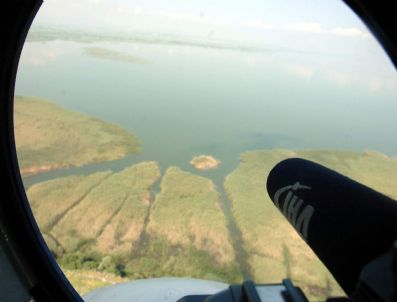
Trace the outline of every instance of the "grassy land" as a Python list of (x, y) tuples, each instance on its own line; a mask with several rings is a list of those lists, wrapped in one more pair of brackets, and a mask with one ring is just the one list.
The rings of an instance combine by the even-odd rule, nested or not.
[(31, 186), (27, 192), (36, 219), (50, 248), (58, 259), (66, 268), (75, 269), (96, 269), (123, 274), (126, 258), (140, 238), (153, 196), (151, 188), (160, 175), (157, 163), (153, 162), (143, 162), (116, 173), (106, 172), (97, 173), (86, 176), (71, 176), (41, 183)]
[[(34, 213), (48, 245), (79, 292), (84, 293), (97, 287), (132, 279), (166, 276), (192, 277), (233, 283), (241, 282), (242, 276), (236, 260), (236, 253), (231, 242), (227, 221), (221, 206), (219, 192), (210, 179), (184, 171), (177, 167), (169, 167), (161, 179), (160, 191), (155, 196), (154, 188), (160, 179), (160, 169), (156, 162), (144, 162), (126, 168), (119, 172), (104, 171), (84, 176), (72, 176), (51, 180), (31, 186), (27, 192)], [(377, 152), (314, 151), (263, 150), (243, 153), (238, 168), (225, 178), (225, 188), (232, 205), (233, 216), (242, 234), (243, 248), (248, 256), (248, 264), (256, 282), (278, 282), (287, 276), (300, 285), (311, 299), (318, 300), (330, 295), (335, 295), (343, 293), (327, 270), (270, 201), (265, 189), (266, 178), (271, 168), (283, 158), (300, 157), (312, 160), (329, 167), (397, 199), (397, 161)], [(127, 277), (119, 278), (115, 275)]]
[(37, 98), (16, 96), (14, 106), (14, 127), (17, 151), (21, 174), (25, 176), (56, 169), (72, 166), (81, 166), (86, 164), (119, 159), (131, 153), (136, 153), (140, 151), (140, 145), (137, 138), (120, 127), (80, 113), (67, 110), (55, 104)]
[(34, 213), (48, 246), (63, 267), (69, 270), (77, 270), (71, 283), (81, 292), (88, 288), (94, 288), (94, 283), (101, 287), (102, 282), (88, 281), (88, 285), (81, 282), (85, 271), (99, 271), (111, 273), (132, 279), (165, 276), (187, 276), (206, 279), (236, 282), (241, 280), (241, 275), (235, 261), (235, 256), (229, 235), (225, 218), (220, 205), (220, 196), (211, 180), (181, 170), (175, 167), (169, 168), (162, 179), (161, 189), (154, 201), (153, 186), (160, 176), (157, 163), (145, 162), (127, 168), (117, 173), (102, 172), (84, 176), (71, 176), (52, 180), (31, 186), (27, 192)]
[(55, 179), (40, 184), (34, 185), (28, 190), (28, 194), (31, 207), (35, 215), (36, 220), (40, 222), (41, 230), (46, 233), (51, 231), (54, 225), (58, 223), (61, 218), (72, 208), (82, 201), (91, 190), (112, 173), (109, 171), (92, 174), (87, 176), (81, 175)]
[[(211, 180), (182, 170), (176, 167), (169, 167), (166, 172), (161, 183), (161, 191), (157, 196), (152, 209), (147, 229), (149, 244), (143, 257), (138, 262), (147, 261), (149, 266), (153, 264), (159, 276), (163, 275), (184, 276), (225, 281), (235, 281), (242, 278), (235, 263), (235, 255), (227, 227), (227, 223), (220, 204), (220, 196)], [(153, 276), (149, 270), (146, 274)], [(152, 258), (147, 258), (148, 253)]]
[(296, 152), (285, 150), (266, 150), (262, 151), (249, 152), (242, 154), (238, 168), (225, 179), (225, 187), (232, 204), (234, 216), (243, 236), (245, 248), (249, 255), (249, 262), (252, 268), (256, 282), (268, 282), (277, 281), (286, 276), (291, 277), (297, 284), (301, 285), (310, 298), (317, 300), (327, 295), (340, 293), (341, 291), (331, 276), (302, 239), (297, 234), (273, 205), (267, 194), (265, 185), (267, 176), (272, 167), (281, 160), (292, 157), (300, 157), (315, 161), (329, 167), (393, 197), (397, 198), (397, 160), (388, 158), (382, 154), (371, 152), (359, 153), (340, 151), (302, 151)]
[(64, 273), (71, 283), (73, 285), (80, 295), (83, 295), (97, 288), (98, 288), (128, 281), (126, 278), (123, 278), (114, 274), (110, 273), (84, 269), (70, 270), (71, 269), (62, 268)]

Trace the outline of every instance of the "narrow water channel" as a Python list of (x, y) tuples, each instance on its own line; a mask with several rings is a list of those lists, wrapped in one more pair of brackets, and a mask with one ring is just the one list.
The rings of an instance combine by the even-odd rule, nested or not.
[[(243, 237), (239, 228), (233, 216), (232, 208), (232, 204), (228, 197), (224, 187), (224, 179), (227, 174), (231, 172), (224, 166), (219, 169), (208, 171), (198, 171), (186, 163), (182, 168), (192, 173), (207, 177), (213, 181), (221, 197), (221, 206), (227, 221), (227, 224), (230, 235), (232, 245), (234, 249), (237, 261), (244, 279), (249, 279), (253, 276), (251, 267), (248, 262), (248, 255), (244, 247)], [(86, 165), (81, 167), (72, 167), (48, 172), (23, 178), (25, 189), (27, 189), (34, 184), (56, 178), (74, 175), (86, 175), (97, 172), (109, 170), (116, 172), (121, 170), (128, 166), (147, 160), (143, 154), (131, 155), (119, 160), (105, 162)], [(161, 175), (152, 187), (151, 192), (152, 198), (155, 198), (161, 189), (161, 180), (166, 168), (160, 165)]]

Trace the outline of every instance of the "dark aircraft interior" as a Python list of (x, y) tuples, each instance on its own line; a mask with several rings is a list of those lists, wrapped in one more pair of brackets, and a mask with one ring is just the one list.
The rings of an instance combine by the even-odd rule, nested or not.
[[(312, 162), (300, 159), (280, 161), (269, 174), (266, 186), (270, 197), (276, 206), (326, 266), (347, 294), (347, 297), (329, 297), (327, 301), (397, 301), (397, 205), (396, 201), (327, 168)], [(19, 170), (14, 137), (13, 118), (13, 104), (16, 76), (22, 48), (31, 24), (41, 5), (41, 0), (5, 0), (0, 5), (0, 18), (2, 22), (0, 29), (0, 125), (1, 129), (0, 150), (1, 195), (0, 200), (0, 301), (84, 301), (62, 272), (46, 245), (29, 206)], [(395, 6), (392, 1), (344, 0), (346, 4), (360, 17), (383, 47), (393, 65), (397, 69), (397, 20), (395, 14)], [(190, 295), (183, 297), (180, 301), (307, 301), (305, 293), (286, 278), (278, 284), (257, 284), (249, 280), (213, 295)], [(262, 293), (276, 289), (281, 293), (272, 299)], [(390, 129), (390, 139), (394, 139), (394, 129)]]

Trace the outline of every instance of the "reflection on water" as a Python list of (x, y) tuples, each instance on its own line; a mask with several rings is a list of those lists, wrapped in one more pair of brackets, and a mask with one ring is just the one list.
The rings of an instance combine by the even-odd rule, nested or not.
[[(239, 153), (250, 149), (281, 147), (293, 148), (374, 149), (393, 155), (397, 149), (396, 142), (389, 139), (389, 131), (393, 126), (397, 104), (395, 100), (397, 93), (388, 82), (397, 80), (395, 76), (372, 73), (371, 77), (348, 58), (329, 58), (321, 54), (265, 52), (229, 50), (177, 45), (132, 42), (126, 43), (94, 42), (88, 43), (56, 41), (26, 43), (17, 83), (17, 93), (48, 98), (70, 108), (90, 114), (118, 124), (136, 134), (143, 143), (145, 158), (158, 160), (165, 166), (175, 164), (189, 166), (187, 162), (195, 155), (210, 153), (221, 159), (224, 169), (231, 170), (236, 164)], [(104, 57), (87, 53), (87, 46), (108, 55)], [(131, 64), (131, 58), (139, 58), (149, 64)], [(334, 66), (337, 59), (340, 67)]]

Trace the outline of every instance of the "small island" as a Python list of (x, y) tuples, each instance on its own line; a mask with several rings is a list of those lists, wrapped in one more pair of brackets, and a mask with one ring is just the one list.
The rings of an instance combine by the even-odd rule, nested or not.
[(194, 158), (189, 162), (197, 169), (200, 170), (204, 170), (213, 169), (218, 167), (220, 163), (221, 162), (212, 156), (208, 155), (199, 155), (199, 156), (192, 157)]
[(135, 64), (145, 64), (149, 63), (146, 59), (136, 56), (133, 55), (129, 53), (120, 52), (113, 50), (104, 48), (92, 47), (88, 47), (86, 48), (85, 49), (85, 53), (89, 56), (96, 58), (102, 59), (106, 59), (118, 61)]

